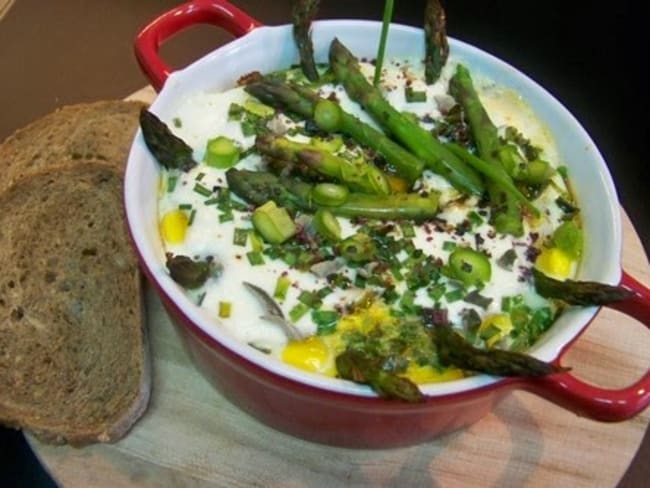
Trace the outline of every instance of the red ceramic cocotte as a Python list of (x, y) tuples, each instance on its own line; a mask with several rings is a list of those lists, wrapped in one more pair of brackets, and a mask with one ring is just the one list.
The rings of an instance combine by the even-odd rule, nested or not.
[[(145, 274), (160, 296), (196, 366), (229, 400), (261, 421), (277, 429), (308, 440), (347, 447), (390, 447), (416, 444), (477, 421), (508, 393), (518, 388), (532, 392), (579, 415), (603, 421), (620, 421), (638, 414), (650, 404), (650, 372), (625, 389), (611, 390), (588, 385), (567, 372), (540, 379), (505, 379), (482, 375), (423, 387), (427, 400), (419, 405), (382, 400), (361, 385), (302, 372), (274, 360), (226, 335), (189, 300), (166, 273), (157, 217), (158, 167), (138, 133), (130, 152), (125, 181), (125, 198), (128, 226)], [(136, 57), (159, 95), (150, 109), (163, 118), (171, 115), (175, 103), (188, 93), (229, 89), (244, 74), (254, 71), (266, 72), (287, 67), (299, 60), (289, 26), (267, 27), (223, 0), (194, 0), (161, 15), (142, 30), (135, 42)], [(479, 49), (450, 38), (451, 53), (474, 70), (478, 70), (502, 86), (516, 89), (552, 132), (563, 160), (568, 165), (583, 214), (583, 221), (588, 242), (578, 279), (622, 284), (635, 292), (632, 298), (614, 306), (648, 326), (650, 322), (650, 291), (620, 269), (621, 231), (618, 199), (607, 168), (593, 141), (566, 109), (540, 86), (510, 66)], [(159, 46), (178, 32), (199, 23), (215, 24), (238, 38), (179, 71), (172, 72), (159, 55)], [(312, 29), (317, 61), (325, 61), (329, 43), (336, 36), (358, 56), (374, 57), (381, 26), (377, 21), (317, 21)], [(561, 363), (562, 356), (598, 312), (595, 307), (568, 310), (530, 352), (542, 360)], [(422, 30), (393, 24), (386, 56), (424, 56)]]

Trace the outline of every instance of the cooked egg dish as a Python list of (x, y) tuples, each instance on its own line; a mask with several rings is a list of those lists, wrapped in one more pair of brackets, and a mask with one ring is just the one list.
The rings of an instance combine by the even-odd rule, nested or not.
[[(171, 132), (189, 146), (194, 163), (184, 168), (162, 168), (159, 189), (159, 226), (171, 273), (194, 303), (213, 315), (215, 325), (274, 360), (317, 374), (363, 380), (371, 366), (377, 375), (389, 373), (417, 384), (453, 380), (472, 373), (445, 363), (429, 332), (437, 326), (450, 326), (474, 348), (525, 351), (551, 327), (562, 306), (537, 294), (530, 275), (533, 267), (558, 280), (576, 275), (584, 247), (578, 207), (570, 190), (569, 177), (550, 134), (518, 94), (495, 85), (479, 73), (468, 73), (459, 60), (450, 58), (437, 82), (426, 85), (421, 61), (398, 58), (386, 63), (377, 89), (405, 130), (387, 129), (371, 112), (370, 89), (352, 92), (344, 83), (334, 82), (328, 67), (322, 67), (321, 83), (309, 83), (297, 69), (274, 73), (221, 93), (196, 93), (180, 101), (172, 116), (163, 121)], [(476, 95), (489, 119), (481, 134), (473, 123), (477, 119), (467, 98)], [(415, 133), (434, 142), (435, 153), (403, 142)], [(359, 69), (370, 87), (374, 66), (359, 61)], [(263, 300), (244, 285), (250, 283), (267, 294)], [(468, 176), (452, 167), (447, 161), (460, 161)], [(274, 97), (292, 94), (295, 104)]]

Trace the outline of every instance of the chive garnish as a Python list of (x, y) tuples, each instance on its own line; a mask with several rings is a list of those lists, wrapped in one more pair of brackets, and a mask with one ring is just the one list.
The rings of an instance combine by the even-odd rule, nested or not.
[(293, 307), (289, 312), (289, 317), (292, 322), (296, 322), (306, 314), (309, 310), (309, 306), (305, 305), (305, 304), (300, 302)]
[(248, 240), (249, 230), (240, 228), (235, 228), (233, 234), (233, 244), (239, 246), (246, 246), (247, 240)]
[(400, 227), (401, 231), (404, 238), (410, 238), (408, 239), (415, 237), (415, 232), (414, 228), (412, 224), (408, 222), (401, 222)]
[(336, 325), (340, 317), (336, 311), (326, 310), (328, 311), (320, 310), (313, 310), (311, 313), (311, 317), (314, 322), (317, 326), (317, 335), (325, 335), (333, 333), (336, 329)]
[(381, 74), (387, 37), (389, 28), (393, 13), (393, 0), (386, 0), (383, 14), (382, 27), (375, 68), (373, 83), (376, 87), (378, 85), (381, 78)]
[(444, 295), (445, 298), (448, 303), (451, 303), (462, 299), (465, 293), (463, 289), (459, 288), (448, 292)]
[(412, 86), (406, 86), (404, 92), (406, 101), (409, 103), (422, 102), (426, 102), (427, 98), (426, 91), (418, 91), (414, 90)]
[(281, 301), (285, 301), (288, 290), (291, 284), (291, 280), (286, 276), (281, 276), (277, 279), (273, 297)]
[(188, 221), (188, 226), (190, 226), (192, 225), (195, 218), (196, 213), (196, 209), (193, 209), (192, 207)]
[(253, 266), (261, 265), (265, 263), (262, 253), (257, 251), (251, 251), (246, 254), (248, 259), (249, 263)]
[(168, 193), (169, 193), (173, 192), (176, 186), (178, 180), (178, 176), (174, 174), (169, 174), (167, 180), (167, 189)]
[(227, 211), (222, 213), (219, 215), (219, 222), (222, 223), (234, 220), (234, 215), (231, 211)]
[(212, 195), (212, 191), (208, 188), (201, 184), (197, 182), (194, 186), (193, 190), (197, 193), (205, 197), (208, 197)]
[(178, 205), (179, 210), (192, 210), (192, 204), (187, 203), (183, 203)]
[(220, 301), (219, 303), (219, 307), (218, 314), (220, 318), (228, 318), (231, 316), (232, 306), (231, 302), (224, 301)]
[(457, 246), (457, 244), (453, 241), (445, 241), (443, 244), (442, 249), (446, 251), (453, 251)]

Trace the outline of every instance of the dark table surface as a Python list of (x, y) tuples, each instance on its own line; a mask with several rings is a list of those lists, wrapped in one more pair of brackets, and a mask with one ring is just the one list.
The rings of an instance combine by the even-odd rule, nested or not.
[[(586, 0), (572, 1), (523, 2), (519, 0), (448, 0), (444, 3), (447, 11), (449, 35), (475, 45), (505, 60), (537, 81), (558, 98), (582, 123), (600, 149), (616, 182), (621, 203), (633, 222), (647, 253), (650, 249), (650, 218), (648, 188), (650, 173), (646, 152), (649, 137), (647, 68), (649, 64), (644, 3), (627, 0), (600, 6)], [(180, 3), (169, 0), (60, 0), (55, 2), (38, 0), (16, 0), (0, 23), (0, 140), (28, 122), (65, 104), (123, 97), (148, 84), (133, 56), (132, 43), (136, 32), (156, 15)], [(20, 432), (0, 428), (0, 486), (55, 486), (35, 459)], [(181, 67), (229, 40), (228, 35), (206, 26), (182, 33), (163, 47), (162, 54), (174, 67)], [(383, 0), (321, 1), (320, 18), (381, 18)], [(267, 24), (287, 23), (291, 1), (231, 0), (240, 8)], [(650, 433), (646, 432), (644, 441), (619, 486), (623, 488), (649, 486)], [(395, 2), (394, 21), (419, 26), (425, 0)]]

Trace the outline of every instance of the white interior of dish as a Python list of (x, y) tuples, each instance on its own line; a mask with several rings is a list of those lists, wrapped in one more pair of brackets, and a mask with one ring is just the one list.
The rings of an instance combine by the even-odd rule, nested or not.
[[(550, 129), (557, 143), (559, 154), (568, 168), (583, 215), (587, 245), (578, 278), (617, 284), (620, 278), (621, 225), (616, 191), (607, 167), (594, 143), (573, 116), (549, 93), (513, 67), (478, 49), (450, 38), (451, 53), (469, 66), (472, 71), (487, 76), (500, 85), (516, 90)], [(171, 300), (184, 310), (189, 319), (209, 335), (236, 353), (273, 372), (320, 388), (359, 395), (373, 395), (366, 387), (297, 370), (267, 356), (223, 333), (208, 314), (193, 304), (170, 278), (165, 270), (162, 246), (158, 231), (157, 204), (158, 165), (146, 148), (139, 132), (130, 151), (126, 173), (125, 198), (128, 224), (145, 265)], [(289, 26), (259, 28), (200, 59), (186, 68), (173, 74), (152, 106), (152, 111), (160, 115), (172, 112), (184, 95), (198, 91), (216, 91), (231, 88), (240, 76), (252, 71), (266, 72), (287, 67), (299, 60)], [(318, 21), (312, 29), (317, 62), (326, 62), (330, 41), (336, 36), (358, 57), (375, 58), (381, 24), (376, 21)], [(572, 310), (565, 314), (530, 352), (538, 358), (548, 361), (556, 358), (565, 345), (585, 327), (596, 312), (595, 308)], [(423, 56), (424, 43), (421, 30), (406, 26), (392, 25), (389, 36), (386, 57)], [(485, 374), (466, 379), (425, 386), (422, 391), (430, 395), (443, 395), (487, 385), (498, 380)]]

